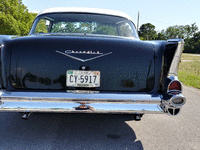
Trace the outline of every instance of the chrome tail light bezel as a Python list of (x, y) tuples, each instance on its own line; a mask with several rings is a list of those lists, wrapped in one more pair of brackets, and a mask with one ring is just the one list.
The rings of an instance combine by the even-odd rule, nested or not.
[[(171, 80), (167, 86), (167, 94), (172, 95), (177, 95), (182, 93), (182, 83), (179, 81), (177, 76), (170, 76), (169, 79)], [(178, 82), (180, 86), (180, 90), (168, 90), (170, 89), (170, 85), (174, 82)]]

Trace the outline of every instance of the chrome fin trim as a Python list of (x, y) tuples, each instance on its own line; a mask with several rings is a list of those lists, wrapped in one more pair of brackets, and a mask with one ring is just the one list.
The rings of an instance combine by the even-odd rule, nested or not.
[(168, 42), (178, 42), (178, 45), (176, 51), (174, 55), (174, 57), (171, 64), (169, 71), (168, 76), (177, 76), (178, 74), (178, 69), (181, 57), (182, 52), (183, 50), (184, 44), (184, 40), (182, 39), (169, 39)]

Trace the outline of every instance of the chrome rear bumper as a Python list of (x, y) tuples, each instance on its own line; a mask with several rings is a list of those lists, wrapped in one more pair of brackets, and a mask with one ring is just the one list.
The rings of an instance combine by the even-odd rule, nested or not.
[(99, 103), (85, 104), (81, 104), (69, 102), (18, 102), (14, 101), (12, 102), (5, 102), (1, 105), (0, 111), (22, 112), (49, 112), (68, 113), (105, 113), (124, 114), (143, 114), (147, 113), (150, 114), (163, 113), (162, 109), (158, 105), (154, 104), (123, 104), (117, 103), (119, 104), (111, 103)]
[(0, 112), (8, 112), (6, 111), (14, 112), (48, 112), (71, 113), (103, 113), (126, 114), (160, 114), (165, 113), (160, 106), (161, 102), (160, 95), (142, 94), (121, 94), (99, 93), (80, 94), (74, 93), (63, 93), (57, 92), (59, 93), (41, 92), (10, 92), (2, 91), (1, 95), (0, 106)]

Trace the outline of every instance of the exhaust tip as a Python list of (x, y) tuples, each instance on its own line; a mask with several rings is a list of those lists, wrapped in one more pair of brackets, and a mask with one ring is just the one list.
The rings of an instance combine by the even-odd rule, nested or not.
[(180, 108), (168, 108), (168, 114), (174, 116), (178, 115), (180, 111)]

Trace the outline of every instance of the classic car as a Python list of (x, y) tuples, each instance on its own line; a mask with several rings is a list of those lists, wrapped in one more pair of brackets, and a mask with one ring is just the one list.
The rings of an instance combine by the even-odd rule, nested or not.
[(37, 112), (62, 113), (90, 113), (113, 114), (128, 114), (133, 115), (137, 121), (145, 114), (168, 114), (175, 117), (180, 111), (186, 100), (182, 93), (182, 86), (177, 76), (178, 66), (183, 49), (184, 41), (181, 39), (170, 39), (166, 41), (144, 41), (140, 40), (134, 24), (130, 17), (126, 14), (121, 12), (108, 10), (87, 8), (51, 8), (43, 11), (38, 14), (34, 21), (29, 35), (22, 37), (14, 36), (0, 36), (1, 61), (0, 78), (1, 87), (0, 112), (18, 112), (23, 113), (22, 118), (27, 119), (31, 113)]

